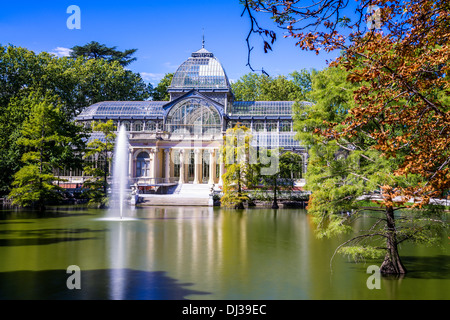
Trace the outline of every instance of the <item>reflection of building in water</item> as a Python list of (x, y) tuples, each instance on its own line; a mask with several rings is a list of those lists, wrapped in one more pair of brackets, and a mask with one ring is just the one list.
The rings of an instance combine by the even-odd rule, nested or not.
[[(117, 101), (97, 103), (85, 109), (75, 120), (89, 127), (93, 121), (105, 121), (111, 119), (119, 126), (124, 124), (129, 133), (130, 148), (129, 157), (129, 173), (134, 182), (145, 188), (160, 183), (221, 183), (220, 178), (224, 172), (224, 166), (219, 163), (219, 151), (226, 129), (240, 123), (251, 129), (254, 146), (271, 148), (282, 147), (286, 150), (292, 150), (304, 155), (304, 168), (306, 164), (306, 151), (294, 138), (292, 119), (294, 101), (235, 101), (229, 80), (222, 66), (213, 54), (203, 47), (191, 55), (176, 71), (168, 91), (171, 101)], [(66, 171), (60, 174), (73, 183), (82, 183), (84, 179), (82, 172)], [(93, 133), (90, 139), (103, 139), (102, 133)], [(100, 162), (105, 159), (90, 159)], [(302, 173), (297, 173), (300, 179)]]
[[(182, 286), (194, 290), (211, 293), (211, 297), (233, 297), (237, 298), (256, 297), (260, 294), (266, 294), (265, 298), (290, 296), (295, 297), (307, 297), (306, 285), (314, 274), (323, 272), (323, 268), (313, 268), (315, 260), (328, 268), (330, 255), (323, 255), (323, 247), (315, 247), (318, 251), (310, 248), (314, 235), (306, 220), (306, 215), (295, 212), (280, 212), (276, 214), (270, 209), (242, 213), (205, 207), (162, 208), (151, 207), (142, 212), (142, 216), (135, 221), (111, 224), (109, 256), (111, 274), (118, 282), (111, 282), (111, 297), (118, 298), (129, 295), (122, 290), (133, 290), (126, 284), (130, 273), (123, 270), (138, 270), (148, 272), (162, 272)], [(291, 279), (285, 278), (286, 273)]]
[(164, 271), (171, 277), (175, 279), (202, 279), (209, 284), (217, 286), (227, 285), (221, 282), (229, 277), (238, 277), (244, 279), (248, 272), (247, 228), (245, 217), (231, 216), (226, 216), (208, 207), (159, 208), (155, 207), (146, 209), (148, 214), (145, 218), (134, 221), (111, 223), (109, 238), (110, 247), (108, 253), (111, 269), (111, 275), (116, 281), (111, 282), (111, 298), (119, 299), (124, 295), (126, 276), (125, 269), (148, 271)]

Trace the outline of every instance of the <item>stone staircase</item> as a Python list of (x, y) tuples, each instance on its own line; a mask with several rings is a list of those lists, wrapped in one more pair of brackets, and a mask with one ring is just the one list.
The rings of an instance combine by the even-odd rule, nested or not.
[(143, 200), (140, 204), (144, 206), (206, 206), (210, 205), (210, 201), (211, 185), (207, 184), (183, 184), (176, 187), (168, 191), (173, 193), (160, 195), (152, 194), (142, 194), (138, 196)]
[(208, 197), (211, 192), (211, 185), (207, 184), (183, 184), (178, 186), (180, 187), (177, 194), (181, 195), (190, 196), (195, 196)]

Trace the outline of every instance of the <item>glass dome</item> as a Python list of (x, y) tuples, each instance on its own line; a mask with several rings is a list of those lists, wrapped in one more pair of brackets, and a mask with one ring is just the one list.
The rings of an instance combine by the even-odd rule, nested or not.
[(229, 82), (224, 70), (219, 61), (215, 58), (213, 54), (204, 48), (203, 48), (193, 53), (175, 72), (170, 88), (171, 89), (225, 89), (229, 90), (230, 88)]

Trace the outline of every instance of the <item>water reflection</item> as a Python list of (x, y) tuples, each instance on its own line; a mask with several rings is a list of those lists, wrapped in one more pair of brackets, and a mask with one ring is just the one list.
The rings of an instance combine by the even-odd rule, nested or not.
[[(110, 224), (109, 241), (110, 263), (114, 277), (123, 280), (122, 270), (128, 268), (135, 268), (143, 270), (167, 270), (172, 277), (179, 279), (189, 279), (196, 287), (233, 298), (243, 298), (260, 294), (262, 299), (268, 291), (266, 285), (270, 285), (272, 298), (280, 297), (290, 293), (307, 299), (307, 294), (293, 282), (298, 278), (307, 279), (311, 261), (308, 257), (310, 231), (304, 221), (306, 217), (303, 212), (276, 212), (272, 210), (263, 210), (252, 212), (241, 212), (193, 207), (195, 208), (154, 208), (138, 211), (136, 222), (124, 223), (119, 222)], [(111, 299), (123, 299), (123, 281), (112, 282)], [(295, 279), (290, 280), (284, 277), (284, 272), (294, 272)], [(289, 287), (284, 286), (290, 282)]]
[[(107, 269), (89, 270), (82, 271), (81, 284), (81, 290), (68, 290), (65, 284), (67, 279), (66, 270), (51, 270), (33, 271), (29, 270), (6, 272), (0, 272), (0, 300), (41, 300), (45, 299), (58, 300), (105, 300), (114, 299), (111, 295), (113, 283), (118, 282), (117, 275)], [(191, 289), (192, 283), (182, 283), (168, 276), (166, 272), (158, 271), (152, 272), (128, 269), (122, 269), (120, 273), (122, 282), (120, 290), (115, 297), (128, 300), (184, 300), (193, 294), (202, 296), (209, 293)]]
[[(113, 221), (103, 219), (107, 212), (97, 210), (79, 211), (74, 215), (60, 210), (57, 216), (41, 218), (21, 214), (1, 221), (0, 226), (0, 299), (140, 299), (390, 299), (449, 299), (449, 256), (442, 249), (404, 246), (401, 253), (410, 272), (401, 281), (383, 277), (380, 290), (368, 290), (366, 268), (381, 261), (370, 261), (360, 264), (339, 256), (334, 258), (332, 274), (329, 262), (335, 249), (347, 238), (317, 239), (314, 234), (314, 227), (305, 210), (283, 210), (261, 209), (240, 211), (203, 207), (152, 207), (131, 210), (132, 220)], [(78, 292), (67, 290), (66, 285), (66, 267), (73, 264), (78, 265), (82, 273), (82, 290)], [(367, 227), (362, 220), (359, 227)]]

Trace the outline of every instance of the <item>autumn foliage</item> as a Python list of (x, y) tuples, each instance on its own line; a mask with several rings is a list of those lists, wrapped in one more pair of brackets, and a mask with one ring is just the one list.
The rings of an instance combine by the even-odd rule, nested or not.
[[(450, 139), (449, 74), (450, 3), (446, 0), (401, 1), (369, 0), (358, 0), (356, 8), (348, 1), (332, 0), (307, 3), (303, 1), (250, 1), (245, 2), (249, 13), (253, 11), (269, 13), (280, 27), (286, 30), (286, 37), (295, 38), (297, 46), (304, 50), (323, 51), (330, 52), (337, 49), (344, 53), (330, 65), (341, 65), (349, 72), (348, 80), (361, 85), (354, 93), (355, 107), (350, 110), (350, 116), (338, 127), (346, 129), (335, 131), (336, 123), (328, 123), (328, 129), (320, 131), (325, 137), (352, 136), (368, 125), (373, 129), (365, 135), (374, 141), (374, 148), (381, 151), (386, 157), (395, 157), (402, 153), (402, 163), (394, 174), (401, 175), (417, 174), (423, 178), (421, 183), (409, 188), (394, 188), (387, 186), (383, 188), (386, 204), (396, 197), (403, 203), (414, 197), (416, 207), (426, 204), (433, 198), (440, 197), (450, 189)], [(269, 42), (273, 40), (268, 32)]]
[(309, 158), (306, 185), (312, 193), (308, 205), (308, 212), (313, 218), (319, 235), (330, 236), (349, 231), (356, 220), (362, 217), (365, 209), (361, 201), (369, 198), (380, 206), (369, 210), (381, 213), (371, 227), (343, 243), (336, 252), (357, 256), (364, 254), (368, 257), (385, 253), (379, 272), (389, 274), (405, 274), (406, 269), (400, 258), (399, 245), (405, 241), (432, 243), (448, 225), (439, 206), (429, 205), (432, 199), (441, 198), (450, 190), (450, 140), (449, 73), (450, 3), (446, 0), (401, 1), (367, 0), (276, 1), (246, 0), (244, 12), (251, 18), (251, 34), (259, 34), (269, 45), (277, 39), (258, 24), (254, 14), (268, 13), (284, 32), (285, 36), (296, 40), (296, 45), (303, 50), (317, 52), (340, 53), (338, 58), (312, 79), (312, 96), (315, 104), (297, 111), (294, 124), (298, 138), (309, 146)]

